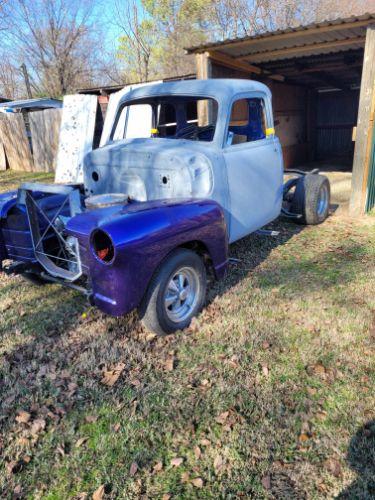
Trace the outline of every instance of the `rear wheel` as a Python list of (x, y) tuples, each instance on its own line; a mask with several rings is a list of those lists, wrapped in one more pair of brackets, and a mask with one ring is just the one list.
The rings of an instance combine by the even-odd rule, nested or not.
[(147, 328), (159, 335), (163, 335), (186, 328), (190, 323), (193, 317), (200, 311), (204, 304), (206, 291), (206, 270), (202, 259), (193, 251), (186, 249), (176, 249), (159, 268), (152, 279), (145, 296), (139, 309), (140, 317)]
[(299, 223), (312, 225), (322, 223), (328, 216), (330, 201), (330, 186), (328, 178), (324, 176), (315, 174), (307, 174), (299, 179), (297, 184), (295, 190), (291, 205), (291, 213), (302, 214), (302, 217), (298, 221)]

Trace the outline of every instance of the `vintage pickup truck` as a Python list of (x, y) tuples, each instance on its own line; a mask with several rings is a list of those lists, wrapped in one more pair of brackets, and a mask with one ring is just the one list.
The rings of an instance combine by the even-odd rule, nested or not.
[[(108, 142), (85, 157), (83, 184), (53, 185), (26, 182), (15, 192), (0, 195), (0, 261), (5, 272), (19, 274), (34, 281), (59, 283), (85, 292), (92, 303), (110, 315), (122, 315), (137, 307), (146, 326), (159, 335), (185, 328), (204, 305), (207, 271), (220, 279), (228, 268), (228, 245), (263, 227), (281, 214), (304, 224), (316, 224), (325, 220), (329, 211), (330, 187), (327, 178), (315, 172), (288, 171), (290, 179), (285, 182), (281, 146), (275, 134), (270, 91), (265, 85), (255, 81), (215, 79), (164, 83), (137, 88), (121, 98)], [(145, 122), (129, 121), (138, 109), (149, 123), (145, 130)]]

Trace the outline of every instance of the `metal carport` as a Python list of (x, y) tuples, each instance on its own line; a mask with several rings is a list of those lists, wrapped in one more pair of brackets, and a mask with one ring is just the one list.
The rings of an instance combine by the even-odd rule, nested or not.
[[(187, 49), (189, 53), (196, 54), (197, 78), (237, 77), (258, 79), (269, 85), (273, 93), (276, 129), (282, 143), (285, 163), (291, 165), (315, 159), (325, 152), (344, 151), (350, 159), (349, 167), (352, 171), (352, 183), (350, 209), (351, 215), (359, 215), (373, 207), (374, 157), (372, 143), (374, 135), (375, 81), (375, 13), (291, 28), (207, 44)], [(355, 147), (351, 139), (354, 127)]]

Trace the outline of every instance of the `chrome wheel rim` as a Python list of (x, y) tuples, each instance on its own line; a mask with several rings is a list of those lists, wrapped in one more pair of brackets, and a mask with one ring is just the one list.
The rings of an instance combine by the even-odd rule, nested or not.
[(323, 216), (325, 213), (327, 209), (329, 196), (328, 193), (328, 189), (326, 185), (322, 185), (321, 190), (320, 188), (319, 194), (317, 208), (317, 212), (319, 216)]
[(200, 285), (198, 273), (193, 268), (187, 267), (183, 267), (174, 272), (166, 288), (164, 296), (164, 305), (167, 316), (172, 321), (176, 323), (182, 322), (191, 316), (198, 302)]

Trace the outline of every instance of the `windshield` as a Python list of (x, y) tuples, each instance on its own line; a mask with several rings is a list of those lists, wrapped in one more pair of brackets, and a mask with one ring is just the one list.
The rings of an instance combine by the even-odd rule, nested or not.
[(159, 96), (155, 97), (140, 99), (122, 107), (117, 115), (111, 137), (111, 141), (134, 138), (156, 138), (183, 139), (209, 142), (213, 140), (216, 128), (218, 105), (215, 99), (190, 96)]

